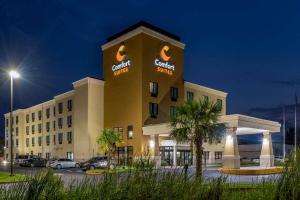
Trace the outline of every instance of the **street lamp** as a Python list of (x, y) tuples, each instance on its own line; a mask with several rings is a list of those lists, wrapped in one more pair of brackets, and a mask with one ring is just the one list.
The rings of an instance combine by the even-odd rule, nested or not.
[(10, 102), (10, 175), (13, 176), (13, 136), (12, 132), (13, 120), (13, 79), (16, 79), (20, 77), (20, 75), (17, 71), (13, 70), (9, 72), (10, 80), (10, 93), (11, 97)]

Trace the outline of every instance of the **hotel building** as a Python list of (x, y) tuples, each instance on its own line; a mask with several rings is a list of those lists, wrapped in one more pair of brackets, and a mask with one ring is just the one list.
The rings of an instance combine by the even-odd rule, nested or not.
[[(187, 100), (204, 98), (219, 103), (222, 115), (226, 117), (226, 101), (227, 93), (189, 82), (184, 80), (184, 53), (185, 45), (179, 37), (147, 23), (141, 22), (107, 39), (106, 43), (102, 45), (103, 61), (103, 81), (91, 78), (85, 78), (73, 83), (73, 90), (57, 96), (51, 100), (29, 108), (13, 111), (13, 144), (15, 156), (23, 154), (31, 154), (49, 158), (66, 157), (77, 160), (84, 160), (100, 154), (96, 139), (104, 128), (112, 128), (120, 133), (124, 141), (122, 147), (117, 148), (117, 157), (119, 162), (126, 162), (136, 156), (151, 154), (161, 165), (175, 165), (192, 164), (193, 160), (190, 144), (179, 143), (174, 139), (169, 137), (170, 129), (168, 122), (171, 116), (175, 114), (175, 108)], [(204, 143), (204, 160), (208, 163), (221, 162), (224, 155), (224, 150), (226, 143), (225, 139), (215, 144)], [(6, 150), (6, 158), (9, 158), (9, 112), (5, 116)], [(228, 123), (236, 119), (234, 115), (223, 119)], [(242, 119), (238, 114), (237, 120)], [(229, 157), (234, 156), (229, 152)], [(236, 124), (237, 129), (240, 124)], [(234, 150), (234, 155), (238, 156)]]

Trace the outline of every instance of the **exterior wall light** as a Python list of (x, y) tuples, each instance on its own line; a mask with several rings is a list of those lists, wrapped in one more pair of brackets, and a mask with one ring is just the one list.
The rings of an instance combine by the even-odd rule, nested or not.
[(155, 142), (152, 140), (150, 140), (149, 143), (150, 148), (152, 148), (153, 149), (155, 145)]

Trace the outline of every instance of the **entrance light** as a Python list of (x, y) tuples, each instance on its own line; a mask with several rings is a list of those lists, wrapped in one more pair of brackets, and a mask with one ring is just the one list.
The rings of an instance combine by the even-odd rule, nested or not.
[(156, 143), (152, 140), (150, 140), (149, 143), (150, 148), (154, 148), (155, 144)]

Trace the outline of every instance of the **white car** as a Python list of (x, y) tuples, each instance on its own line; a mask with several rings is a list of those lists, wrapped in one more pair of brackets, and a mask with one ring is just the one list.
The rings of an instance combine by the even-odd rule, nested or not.
[(70, 159), (57, 159), (59, 160), (50, 161), (48, 165), (49, 167), (58, 169), (67, 168), (79, 168), (80, 166), (81, 165), (77, 162)]

